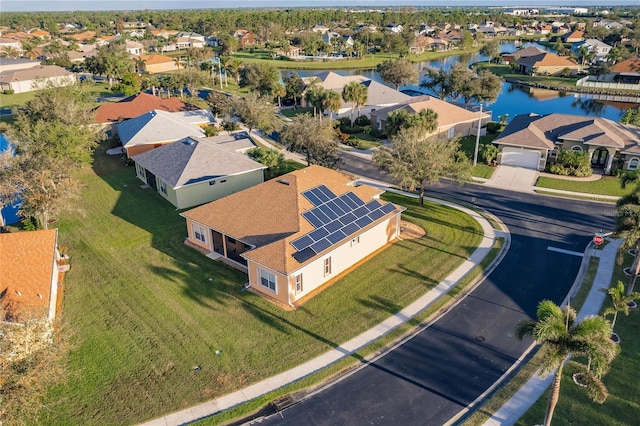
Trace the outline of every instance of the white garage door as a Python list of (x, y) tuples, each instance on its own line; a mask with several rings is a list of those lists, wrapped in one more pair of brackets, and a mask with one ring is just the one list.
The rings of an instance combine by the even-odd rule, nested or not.
[(525, 149), (509, 148), (508, 147), (503, 149), (501, 164), (505, 165), (522, 167), (536, 170), (538, 169), (541, 152), (537, 151), (527, 150)]

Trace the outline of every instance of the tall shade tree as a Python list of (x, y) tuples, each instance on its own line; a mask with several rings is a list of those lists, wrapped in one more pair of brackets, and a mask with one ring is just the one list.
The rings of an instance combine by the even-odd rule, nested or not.
[(578, 371), (590, 399), (598, 403), (602, 403), (606, 400), (607, 392), (601, 378), (608, 370), (611, 363), (619, 352), (619, 346), (610, 339), (611, 333), (611, 327), (608, 321), (598, 316), (589, 317), (580, 322), (576, 322), (576, 311), (568, 306), (560, 307), (548, 300), (544, 300), (539, 303), (537, 310), (537, 321), (531, 320), (521, 321), (516, 328), (516, 335), (519, 340), (529, 335), (539, 344), (543, 345), (544, 356), (541, 366), (541, 373), (547, 375), (555, 371), (554, 379), (548, 397), (544, 426), (550, 426), (559, 397), (563, 366), (570, 358), (583, 356), (589, 359), (589, 369), (575, 361), (570, 361)]
[(294, 105), (297, 105), (303, 94), (305, 86), (304, 82), (296, 72), (291, 72), (288, 76), (283, 78), (283, 82), (285, 86), (286, 90), (286, 96), (293, 99)]
[(246, 87), (252, 90), (256, 90), (262, 95), (271, 95), (274, 89), (280, 81), (280, 75), (278, 70), (274, 66), (267, 64), (250, 63), (243, 66), (240, 70), (240, 79), (239, 83), (240, 87)]
[(442, 177), (450, 177), (461, 183), (470, 180), (470, 164), (466, 156), (460, 149), (459, 141), (439, 136), (425, 138), (424, 131), (419, 125), (401, 129), (395, 136), (390, 139), (390, 144), (381, 148), (375, 152), (372, 159), (375, 164), (383, 170), (389, 173), (403, 186), (419, 191), (419, 202), (422, 206), (424, 202), (425, 185), (437, 183)]
[(621, 198), (617, 202), (616, 235), (625, 238), (618, 251), (617, 260), (619, 264), (623, 263), (625, 253), (630, 249), (634, 249), (636, 253), (631, 268), (631, 274), (628, 288), (628, 292), (633, 292), (637, 278), (640, 273), (640, 186), (637, 174), (624, 174), (621, 178), (621, 183), (623, 188), (628, 184), (634, 184), (635, 188), (633, 192)]
[(285, 159), (283, 154), (277, 150), (272, 148), (267, 149), (265, 148), (257, 147), (247, 151), (247, 155), (267, 167), (266, 174), (267, 180), (277, 176), (283, 168)]
[(430, 90), (434, 94), (438, 97), (443, 100), (447, 97), (452, 95), (451, 81), (450, 80), (449, 75), (446, 70), (433, 68), (430, 67), (426, 69), (426, 78), (420, 82), (420, 87)]
[(109, 88), (113, 85), (114, 79), (118, 79), (126, 73), (134, 72), (134, 62), (130, 59), (128, 54), (122, 45), (114, 43), (103, 46), (99, 46), (96, 50), (96, 55), (85, 60), (86, 67), (88, 71), (95, 75), (103, 75), (107, 77), (109, 82)]
[(603, 315), (613, 315), (611, 326), (611, 330), (613, 331), (615, 326), (618, 314), (621, 313), (628, 315), (630, 311), (629, 303), (640, 296), (638, 293), (631, 293), (627, 294), (623, 281), (618, 281), (616, 285), (610, 288), (601, 288), (600, 290), (609, 296), (610, 305), (605, 308)]
[(330, 126), (325, 125), (308, 114), (300, 114), (293, 118), (292, 122), (288, 124), (281, 134), (281, 139), (284, 145), (291, 151), (300, 153), (306, 156), (307, 165), (316, 164), (331, 168), (336, 168), (340, 163), (340, 159), (338, 155), (338, 146), (335, 138), (335, 134)]
[(273, 89), (273, 96), (276, 97), (278, 103), (278, 107), (282, 107), (282, 101), (281, 103), (282, 98), (286, 96), (287, 93), (286, 88), (283, 84), (279, 83), (278, 82)]
[(377, 70), (384, 81), (393, 85), (394, 85), (396, 90), (401, 86), (411, 84), (416, 84), (418, 81), (418, 73), (416, 65), (403, 58), (397, 58), (399, 59), (385, 61), (378, 65)]
[(209, 94), (206, 101), (212, 113), (216, 119), (221, 115), (227, 115), (231, 112), (232, 106), (232, 101), (230, 97), (224, 93), (216, 90), (212, 90)]
[(260, 129), (266, 133), (270, 133), (281, 128), (281, 122), (277, 115), (275, 106), (265, 98), (261, 97), (256, 92), (251, 92), (243, 98), (237, 98), (233, 100), (233, 111), (247, 126), (249, 130), (256, 129)]
[(480, 53), (485, 55), (489, 57), (489, 61), (490, 63), (500, 57), (500, 45), (498, 41), (494, 40), (490, 40), (484, 44), (480, 50)]

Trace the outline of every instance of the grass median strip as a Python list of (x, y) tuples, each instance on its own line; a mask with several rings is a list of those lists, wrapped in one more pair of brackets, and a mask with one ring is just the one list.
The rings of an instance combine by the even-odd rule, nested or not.
[(481, 240), (481, 228), (472, 218), (458, 211), (431, 203), (419, 206), (415, 200), (387, 193), (383, 198), (408, 207), (403, 217), (426, 229), (426, 237), (395, 243), (294, 312), (285, 312), (253, 294), (241, 291), (247, 276), (211, 260), (182, 244), (186, 233), (184, 221), (167, 201), (149, 189), (142, 189), (133, 169), (123, 166), (121, 160), (105, 156), (103, 147), (97, 155), (93, 169), (81, 172), (86, 187), (78, 206), (85, 214), (70, 214), (59, 218), (60, 244), (69, 247), (72, 269), (66, 276), (61, 338), (71, 343), (63, 362), (64, 373), (57, 384), (49, 388), (38, 420), (48, 424), (129, 424), (148, 420), (228, 393), (302, 363), (363, 332), (424, 294), (469, 256)]

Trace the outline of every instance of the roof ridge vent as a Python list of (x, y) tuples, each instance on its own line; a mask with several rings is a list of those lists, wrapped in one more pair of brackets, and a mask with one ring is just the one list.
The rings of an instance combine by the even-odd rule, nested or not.
[(290, 185), (290, 181), (285, 179), (280, 179), (276, 181), (278, 182), (278, 183), (289, 186)]

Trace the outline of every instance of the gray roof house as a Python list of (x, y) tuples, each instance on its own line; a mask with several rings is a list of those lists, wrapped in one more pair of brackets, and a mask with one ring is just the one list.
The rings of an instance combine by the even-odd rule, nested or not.
[[(330, 90), (341, 94), (344, 87), (350, 82), (355, 81), (360, 83), (367, 87), (367, 102), (360, 108), (359, 115), (369, 116), (372, 111), (397, 104), (411, 99), (412, 97), (392, 88), (361, 75), (357, 75), (343, 76), (331, 71), (326, 71), (310, 77), (301, 78), (307, 84), (311, 83), (314, 79), (318, 79), (321, 86), (326, 90)], [(351, 103), (342, 101), (342, 106), (338, 112), (338, 116), (349, 116), (351, 112)]]
[(553, 113), (547, 115), (525, 114), (517, 115), (493, 142), (500, 148), (501, 154), (499, 160), (502, 164), (542, 170), (548, 161), (553, 161), (559, 149), (587, 152), (591, 159), (592, 167), (602, 169), (607, 175), (615, 168), (635, 170), (640, 168), (640, 129), (634, 126), (626, 126), (605, 118)]
[(190, 136), (198, 138), (204, 136), (204, 131), (201, 126), (214, 123), (214, 119), (209, 110), (183, 111), (173, 113), (160, 110), (154, 110), (117, 124), (116, 129), (128, 157), (133, 156), (158, 147)]
[(28, 68), (17, 69), (15, 68), (0, 72), (0, 91), (8, 90), (12, 90), (16, 93), (21, 93), (33, 91), (47, 87), (57, 87), (70, 85), (76, 82), (76, 75), (56, 65), (43, 65), (31, 66), (31, 61), (25, 63)]
[(267, 168), (241, 152), (254, 145), (246, 133), (230, 134), (208, 138), (198, 138), (188, 137), (176, 142), (133, 156), (132, 159), (135, 163), (137, 177), (156, 191), (179, 209), (183, 209), (212, 201), (263, 182), (263, 170)]

